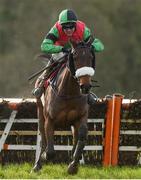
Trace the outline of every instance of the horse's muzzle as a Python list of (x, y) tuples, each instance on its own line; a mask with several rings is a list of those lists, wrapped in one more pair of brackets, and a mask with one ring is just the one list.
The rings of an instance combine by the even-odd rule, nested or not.
[(90, 85), (92, 84), (84, 84), (86, 85), (82, 84), (84, 85), (80, 85), (80, 90), (82, 94), (89, 94), (89, 92), (92, 86)]
[(81, 76), (79, 79), (80, 90), (82, 94), (88, 94), (92, 86), (91, 83), (91, 76), (85, 75), (87, 76)]

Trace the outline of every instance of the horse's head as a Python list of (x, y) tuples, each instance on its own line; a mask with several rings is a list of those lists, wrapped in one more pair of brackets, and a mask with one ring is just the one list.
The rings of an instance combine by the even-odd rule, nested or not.
[(95, 57), (94, 52), (91, 47), (91, 44), (93, 40), (91, 37), (87, 42), (80, 42), (76, 44), (77, 43), (72, 43), (73, 47), (72, 49), (72, 53), (70, 54), (69, 61), (69, 67), (72, 74), (78, 81), (80, 88), (82, 93), (85, 94), (89, 93), (90, 88), (92, 87), (91, 80), (91, 79), (95, 72), (94, 67), (95, 69)]

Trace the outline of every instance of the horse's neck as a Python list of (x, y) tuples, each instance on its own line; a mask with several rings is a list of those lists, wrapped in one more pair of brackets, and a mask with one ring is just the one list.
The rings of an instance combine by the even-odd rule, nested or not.
[(76, 80), (72, 76), (70, 72), (67, 68), (65, 68), (61, 75), (60, 80), (58, 82), (58, 95), (61, 96), (79, 96), (80, 94), (80, 89), (78, 84)]

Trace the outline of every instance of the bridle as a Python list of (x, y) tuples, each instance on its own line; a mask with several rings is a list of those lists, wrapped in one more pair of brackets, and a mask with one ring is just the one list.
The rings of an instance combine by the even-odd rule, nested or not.
[[(91, 78), (94, 74), (95, 70), (95, 54), (91, 47), (86, 44), (82, 42), (80, 43), (79, 43), (77, 47), (73, 48), (68, 56), (68, 60), (67, 65), (68, 68), (71, 73), (71, 74), (78, 84), (82, 93), (86, 93), (87, 94), (92, 86), (91, 79)], [(88, 65), (84, 63), (84, 67), (80, 65), (80, 68), (77, 68), (75, 62), (76, 64), (77, 58), (78, 55), (79, 62), (84, 60), (85, 63), (87, 59), (86, 55), (88, 54), (88, 57), (89, 58), (91, 58), (91, 63), (89, 59)], [(83, 58), (83, 53), (85, 57)], [(80, 48), (80, 52), (78, 52), (79, 50)], [(81, 53), (82, 51), (82, 55)], [(87, 53), (91, 53), (89, 54)], [(84, 49), (81, 49), (82, 48)]]
[(93, 57), (92, 60), (92, 68), (96, 69), (95, 68), (95, 55), (94, 50), (90, 47), (89, 47), (85, 44), (83, 43), (85, 42), (80, 42), (76, 48), (74, 49), (73, 47), (70, 53), (68, 55), (68, 59), (67, 66), (70, 71), (72, 76), (75, 78), (76, 78), (75, 73), (76, 73), (76, 69), (74, 61), (74, 55), (78, 48), (79, 50), (81, 48), (89, 50)]

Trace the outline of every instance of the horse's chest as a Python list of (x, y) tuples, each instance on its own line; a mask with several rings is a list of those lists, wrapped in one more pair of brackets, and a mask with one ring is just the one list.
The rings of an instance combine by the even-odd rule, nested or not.
[(74, 109), (67, 111), (65, 110), (58, 113), (57, 119), (59, 120), (72, 121), (78, 118), (79, 116), (79, 114), (77, 110), (72, 110)]
[(53, 113), (52, 115), (54, 116), (54, 115), (56, 116), (52, 119), (55, 119), (56, 122), (72, 122), (80, 119), (84, 113), (84, 112), (79, 110), (78, 108), (74, 108), (70, 109), (69, 108), (65, 108), (61, 110)]
[(86, 113), (87, 113), (87, 109), (88, 109), (86, 101), (86, 98), (82, 98), (80, 99), (72, 100), (64, 101), (66, 100), (60, 102), (59, 98), (58, 101), (52, 102), (52, 106), (49, 106), (49, 111), (48, 111), (51, 117), (55, 121), (59, 122), (60, 121), (64, 121), (66, 122), (71, 121), (80, 120), (82, 116)]

